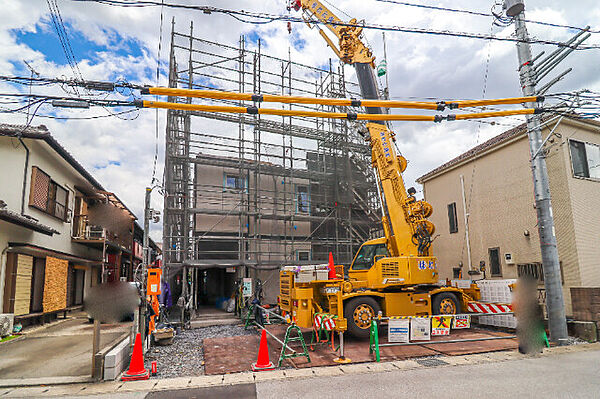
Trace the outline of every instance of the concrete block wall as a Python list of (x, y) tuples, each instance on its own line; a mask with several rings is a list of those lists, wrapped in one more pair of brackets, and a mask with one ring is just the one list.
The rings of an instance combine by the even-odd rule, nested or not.
[(129, 338), (126, 338), (106, 354), (104, 358), (103, 380), (115, 380), (128, 365), (130, 357)]
[(600, 287), (570, 287), (573, 312), (573, 319), (580, 321), (600, 322)]

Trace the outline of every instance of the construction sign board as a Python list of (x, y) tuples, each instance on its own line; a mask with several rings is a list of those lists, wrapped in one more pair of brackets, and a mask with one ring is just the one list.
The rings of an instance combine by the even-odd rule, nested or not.
[(410, 319), (410, 340), (431, 340), (431, 321), (429, 317), (415, 317)]
[(470, 315), (462, 315), (458, 316), (454, 316), (454, 318), (452, 328), (455, 329), (461, 329), (470, 328)]
[(432, 326), (431, 335), (434, 336), (445, 336), (450, 335), (450, 328), (452, 320), (452, 316), (434, 316), (431, 318), (432, 322)]
[(243, 278), (243, 297), (250, 297), (253, 295), (252, 288), (252, 278)]
[(395, 342), (408, 343), (409, 341), (410, 319), (390, 319), (388, 323), (388, 342)]

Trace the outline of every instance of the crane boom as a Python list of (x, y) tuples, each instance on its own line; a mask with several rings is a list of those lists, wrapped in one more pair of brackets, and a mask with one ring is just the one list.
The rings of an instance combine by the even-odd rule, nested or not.
[[(401, 174), (405, 169), (407, 162), (403, 157), (396, 154), (394, 133), (389, 130), (384, 122), (374, 120), (367, 123), (368, 137), (372, 151), (372, 165), (377, 170), (378, 184), (383, 194), (381, 200), (385, 211), (382, 222), (389, 252), (392, 257), (405, 256), (413, 256), (430, 257), (431, 236), (435, 229), (433, 224), (426, 219), (432, 212), (432, 206), (424, 201), (417, 201), (412, 190), (407, 194)], [(318, 26), (319, 32), (342, 61), (354, 67), (357, 75), (362, 98), (376, 100), (380, 99), (378, 87), (374, 71), (374, 57), (371, 51), (361, 40), (362, 28), (355, 18), (345, 24), (319, 0), (293, 0), (292, 7), (297, 10), (302, 9), (304, 19), (311, 28), (310, 18), (316, 19), (327, 27), (338, 39), (339, 47), (335, 48), (332, 42)], [(386, 110), (381, 107), (366, 107), (367, 114), (383, 114)]]

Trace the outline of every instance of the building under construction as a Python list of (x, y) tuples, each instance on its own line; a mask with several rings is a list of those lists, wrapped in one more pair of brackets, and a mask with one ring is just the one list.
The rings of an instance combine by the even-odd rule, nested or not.
[[(232, 294), (236, 281), (245, 277), (259, 278), (263, 283), (266, 302), (274, 302), (278, 291), (278, 269), (284, 265), (327, 262), (329, 252), (333, 253), (336, 264), (349, 264), (361, 243), (379, 233), (379, 207), (370, 158), (370, 148), (358, 132), (362, 125), (355, 122), (291, 117), (212, 113), (169, 110), (167, 118), (165, 174), (164, 260), (176, 299), (182, 293), (191, 299), (194, 307), (212, 304)], [(185, 33), (178, 32), (173, 24), (170, 55), (169, 87), (208, 89), (267, 94), (328, 97), (360, 97), (358, 84), (346, 80), (343, 67), (336, 62), (319, 68), (263, 54), (260, 40), (242, 37), (236, 45), (218, 43), (194, 37), (193, 26)], [(357, 112), (346, 107), (276, 104), (269, 107), (334, 112)], [(212, 104), (244, 106), (259, 105), (244, 101), (210, 100)], [(172, 97), (169, 101), (193, 101)]]

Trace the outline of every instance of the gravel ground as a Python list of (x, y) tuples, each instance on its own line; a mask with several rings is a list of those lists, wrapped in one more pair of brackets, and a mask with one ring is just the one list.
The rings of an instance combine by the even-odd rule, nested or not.
[(574, 345), (587, 344), (588, 342), (582, 339), (576, 337), (572, 337), (570, 335), (567, 339), (567, 345)]
[(164, 346), (153, 346), (145, 357), (146, 368), (150, 370), (152, 361), (156, 360), (158, 372), (156, 378), (166, 378), (188, 376), (198, 376), (204, 374), (203, 340), (206, 338), (226, 337), (244, 335), (251, 335), (255, 334), (254, 330), (244, 330), (244, 326), (230, 325), (214, 326), (196, 329), (185, 330), (181, 331), (175, 336), (172, 344)]

